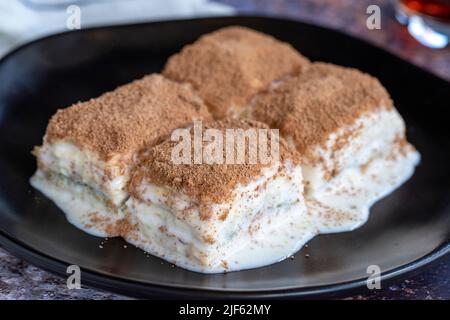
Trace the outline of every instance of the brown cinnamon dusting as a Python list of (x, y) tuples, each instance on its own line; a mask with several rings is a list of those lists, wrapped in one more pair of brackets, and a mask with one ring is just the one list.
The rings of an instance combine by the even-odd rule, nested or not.
[(397, 134), (393, 142), (394, 147), (394, 151), (389, 155), (387, 159), (391, 161), (396, 161), (398, 156), (405, 157), (406, 157), (408, 153), (416, 150), (414, 146), (409, 143), (408, 142), (405, 136), (401, 134)]
[[(171, 189), (180, 190), (197, 201), (200, 207), (204, 212), (210, 203), (219, 203), (229, 197), (238, 184), (245, 184), (258, 177), (263, 169), (275, 164), (274, 163), (262, 164), (261, 163), (253, 164), (248, 163), (248, 156), (244, 157), (247, 161), (243, 164), (174, 164), (172, 160), (172, 149), (180, 142), (168, 140), (150, 149), (148, 158), (137, 170), (132, 179), (130, 188), (130, 192), (135, 198), (140, 198), (138, 187), (144, 179), (154, 184), (171, 188)], [(253, 121), (245, 120), (225, 120), (210, 123), (204, 126), (203, 130), (210, 128), (218, 129), (224, 133), (226, 129), (233, 129), (268, 128), (267, 125)], [(298, 155), (293, 151), (289, 150), (286, 143), (280, 139), (279, 144), (280, 156), (280, 160), (290, 159), (295, 163), (299, 163)], [(208, 218), (208, 213), (203, 212), (204, 218)], [(267, 138), (269, 142), (271, 137), (268, 133)], [(204, 147), (207, 142), (203, 142)]]
[(78, 103), (68, 108), (59, 110), (51, 119), (47, 128), (46, 141), (52, 143), (60, 139), (67, 140), (81, 147), (94, 151), (103, 159), (107, 159), (116, 154), (123, 154), (136, 151), (159, 142), (175, 128), (186, 126), (195, 119), (209, 120), (211, 117), (201, 99), (187, 86), (176, 83), (157, 74), (153, 74), (120, 87), (97, 98)]
[(221, 263), (221, 265), (225, 271), (228, 270), (228, 262), (226, 260), (222, 260)]
[(297, 74), (309, 61), (288, 44), (279, 41), (272, 37), (247, 28), (234, 26), (221, 29), (200, 37), (195, 43), (185, 46), (181, 52), (170, 57), (164, 69), (163, 74), (168, 77), (177, 81), (190, 83), (199, 93), (209, 107), (214, 116), (218, 119), (224, 118), (247, 104), (255, 94), (268, 88), (272, 82), (288, 75)]
[(376, 78), (372, 77), (357, 70), (324, 63), (313, 63), (302, 71), (300, 75), (289, 79), (279, 87), (270, 92), (261, 95), (253, 100), (253, 110), (251, 115), (253, 119), (267, 123), (271, 128), (279, 128), (282, 136), (291, 136), (298, 151), (303, 155), (308, 157), (309, 148), (318, 144), (323, 144), (331, 133), (344, 126), (352, 124), (355, 120), (365, 113), (380, 108), (392, 108), (393, 104), (389, 94)]
[(134, 230), (135, 226), (131, 225), (128, 219), (124, 218), (113, 223), (109, 224), (105, 227), (105, 232), (110, 236), (120, 236), (124, 237), (129, 234), (132, 230)]
[(211, 235), (206, 235), (204, 236), (203, 237), (203, 241), (206, 243), (211, 245), (215, 243), (216, 242), (215, 238)]

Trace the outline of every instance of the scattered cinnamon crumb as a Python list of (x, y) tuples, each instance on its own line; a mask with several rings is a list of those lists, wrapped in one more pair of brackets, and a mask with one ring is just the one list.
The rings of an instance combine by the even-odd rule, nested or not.
[(125, 236), (130, 232), (132, 231), (134, 227), (132, 226), (127, 218), (122, 219), (109, 224), (105, 227), (105, 231), (108, 235), (113, 236)]
[(211, 245), (215, 243), (215, 240), (213, 236), (211, 235), (206, 235), (203, 237), (203, 241), (208, 244), (212, 244)]
[(224, 260), (223, 261), (222, 259), (221, 264), (224, 270), (228, 270), (228, 262)]

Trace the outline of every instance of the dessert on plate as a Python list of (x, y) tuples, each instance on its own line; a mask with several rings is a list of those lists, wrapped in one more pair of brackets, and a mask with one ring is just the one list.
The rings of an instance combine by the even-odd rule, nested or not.
[(391, 192), (411, 176), (420, 158), (419, 154), (412, 145), (407, 142), (404, 121), (394, 107), (390, 96), (378, 80), (357, 70), (324, 63), (313, 63), (297, 76), (289, 79), (273, 90), (257, 96), (246, 111), (246, 117), (266, 123), (271, 127), (280, 129), (280, 133), (301, 155), (303, 160), (302, 169), (305, 182), (305, 194), (309, 210), (315, 213), (318, 219), (318, 229), (319, 233), (351, 230), (367, 221), (370, 206), (377, 200)]
[(153, 74), (120, 87), (97, 98), (84, 102), (77, 103), (70, 107), (58, 110), (50, 120), (42, 144), (33, 151), (37, 159), (38, 170), (31, 180), (31, 184), (51, 199), (64, 211), (71, 222), (96, 235), (114, 235), (104, 229), (111, 230), (115, 219), (121, 219), (120, 207), (128, 197), (128, 186), (132, 172), (143, 157), (147, 148), (161, 141), (170, 134), (172, 129), (190, 124), (194, 120), (210, 120), (211, 116), (203, 102), (188, 86), (173, 82), (157, 74)]
[(419, 152), (406, 140), (405, 124), (386, 90), (376, 78), (357, 70), (319, 62), (311, 62), (289, 45), (264, 34), (242, 27), (227, 27), (206, 35), (169, 58), (162, 74), (153, 74), (92, 99), (58, 111), (50, 120), (41, 146), (34, 148), (38, 168), (30, 183), (54, 202), (74, 225), (96, 236), (119, 236), (147, 252), (186, 269), (206, 273), (227, 272), (269, 265), (292, 255), (316, 234), (351, 230), (366, 222), (372, 205), (410, 178), (420, 160)]
[[(224, 136), (227, 131), (236, 129), (247, 130), (255, 130), (258, 134), (257, 139), (265, 138), (271, 143), (279, 144), (279, 157), (270, 157), (270, 161), (264, 164), (252, 164), (249, 156), (250, 148), (245, 148), (246, 155), (243, 162), (235, 163), (209, 163), (195, 164), (191, 153), (191, 162), (180, 164), (174, 163), (172, 156), (179, 142), (168, 140), (150, 149), (147, 161), (140, 165), (133, 177), (130, 189), (131, 196), (126, 205), (134, 231), (124, 235), (125, 239), (148, 252), (188, 269), (207, 273), (239, 270), (266, 265), (279, 261), (293, 254), (308, 240), (314, 235), (309, 229), (308, 217), (303, 196), (303, 186), (300, 161), (296, 152), (289, 150), (285, 142), (269, 134), (267, 126), (256, 122), (240, 120), (224, 120), (204, 125), (201, 130), (215, 129)], [(203, 141), (203, 151), (211, 142)], [(235, 143), (232, 150), (239, 146)], [(189, 132), (193, 136), (193, 127)]]

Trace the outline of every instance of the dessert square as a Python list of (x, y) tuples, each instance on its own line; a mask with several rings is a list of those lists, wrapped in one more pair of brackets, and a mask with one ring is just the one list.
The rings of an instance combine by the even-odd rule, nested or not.
[(367, 220), (370, 206), (381, 197), (391, 192), (411, 176), (420, 158), (419, 154), (412, 145), (407, 142), (404, 121), (394, 107), (390, 96), (378, 80), (357, 70), (324, 63), (313, 63), (296, 77), (288, 79), (278, 87), (255, 98), (247, 111), (250, 118), (267, 123), (271, 128), (279, 128), (282, 136), (301, 154), (306, 197), (309, 210), (316, 213), (322, 222), (319, 232), (341, 231), (355, 228)]
[[(132, 171), (141, 160), (147, 149), (166, 138), (174, 128), (187, 126), (197, 119), (206, 121), (211, 119), (210, 114), (200, 98), (188, 86), (171, 81), (158, 74), (153, 74), (120, 87), (97, 98), (59, 110), (50, 120), (41, 146), (35, 148), (34, 153), (37, 159), (38, 170), (31, 181), (32, 185), (41, 191), (66, 211), (73, 212), (72, 221), (81, 220), (84, 225), (89, 225), (85, 220), (100, 220), (101, 216), (110, 213), (118, 213), (118, 209), (128, 197), (128, 186)], [(85, 218), (88, 213), (91, 218)]]
[[(174, 164), (173, 153), (179, 143), (169, 140), (152, 148), (149, 153), (149, 159), (140, 166), (133, 177), (131, 185), (131, 196), (126, 204), (127, 212), (133, 227), (123, 237), (128, 241), (150, 253), (189, 270), (207, 273), (223, 272), (250, 268), (265, 265), (279, 261), (291, 255), (315, 234), (309, 227), (309, 219), (304, 202), (302, 176), (298, 156), (295, 152), (289, 151), (285, 142), (269, 136), (269, 143), (279, 143), (280, 156), (265, 164), (258, 163), (250, 164), (247, 156), (245, 163), (235, 164), (219, 163), (207, 164)], [(225, 120), (211, 123), (201, 129), (204, 134), (209, 129), (216, 129), (223, 133), (230, 129), (264, 129), (257, 138), (268, 134), (268, 127), (253, 121)], [(203, 148), (207, 148), (209, 142), (202, 141)], [(188, 135), (192, 136), (195, 129), (191, 128)]]
[(203, 36), (192, 44), (186, 46), (178, 53), (169, 58), (163, 72), (165, 76), (174, 80), (191, 84), (204, 100), (215, 118), (220, 119), (227, 117), (234, 117), (238, 115), (243, 107), (247, 105), (251, 98), (256, 94), (267, 89), (278, 81), (297, 73), (305, 66), (309, 64), (308, 59), (301, 55), (289, 44), (279, 41), (272, 37), (250, 29), (234, 26), (221, 29)]

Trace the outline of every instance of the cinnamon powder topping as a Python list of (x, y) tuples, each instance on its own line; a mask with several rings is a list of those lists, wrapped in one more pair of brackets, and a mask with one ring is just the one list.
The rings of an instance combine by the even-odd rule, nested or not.
[(254, 99), (250, 117), (255, 120), (264, 122), (273, 128), (279, 128), (282, 136), (292, 138), (297, 149), (303, 156), (307, 156), (308, 148), (315, 145), (325, 143), (330, 133), (344, 126), (352, 124), (355, 120), (365, 113), (382, 108), (389, 109), (393, 108), (393, 103), (388, 93), (376, 78), (355, 69), (347, 68), (325, 63), (314, 63), (304, 69), (300, 75), (289, 79), (279, 87), (271, 91), (263, 94)]
[(195, 119), (210, 120), (211, 116), (202, 101), (188, 86), (171, 81), (158, 74), (153, 74), (122, 86), (97, 98), (84, 102), (79, 102), (68, 108), (58, 110), (49, 123), (46, 134), (46, 142), (51, 143), (61, 139), (67, 140), (82, 148), (86, 148), (98, 154), (101, 158), (106, 159), (116, 154), (126, 154), (158, 143), (177, 127), (183, 127), (189, 124)]
[[(166, 141), (152, 148), (149, 153), (149, 157), (147, 161), (142, 163), (135, 173), (131, 183), (131, 193), (135, 198), (140, 198), (138, 188), (144, 179), (153, 184), (170, 188), (182, 192), (195, 199), (201, 204), (214, 203), (218, 203), (229, 198), (236, 187), (240, 184), (244, 185), (260, 176), (262, 170), (267, 167), (274, 165), (274, 162), (263, 164), (259, 163), (253, 164), (247, 161), (242, 164), (193, 164), (175, 164), (172, 160), (172, 150), (179, 142), (167, 140)], [(217, 129), (224, 133), (228, 129), (244, 129), (255, 128), (268, 129), (268, 126), (254, 121), (246, 120), (224, 120), (210, 123), (204, 126), (203, 131), (210, 128)], [(289, 159), (298, 165), (299, 161), (297, 153), (289, 150), (286, 143), (280, 139), (279, 144), (280, 161)], [(272, 143), (269, 133), (266, 138)], [(207, 142), (202, 142), (205, 147)]]
[(163, 72), (165, 76), (180, 82), (188, 82), (196, 89), (207, 104), (214, 117), (220, 119), (233, 114), (248, 103), (255, 94), (268, 88), (272, 82), (288, 75), (297, 74), (303, 67), (309, 63), (308, 59), (300, 54), (291, 45), (279, 41), (272, 37), (244, 27), (233, 26), (221, 29), (203, 36), (192, 44), (184, 47), (181, 52), (170, 57)]

